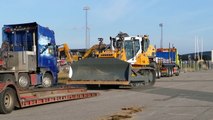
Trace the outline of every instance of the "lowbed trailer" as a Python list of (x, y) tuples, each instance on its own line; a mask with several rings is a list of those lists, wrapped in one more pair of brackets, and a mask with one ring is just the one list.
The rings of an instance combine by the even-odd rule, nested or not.
[(88, 91), (84, 88), (76, 88), (68, 85), (64, 85), (48, 88), (41, 88), (25, 90), (19, 90), (13, 82), (7, 81), (9, 82), (0, 82), (0, 113), (3, 114), (10, 113), (15, 107), (20, 108), (22, 108), (32, 106), (40, 105), (44, 104), (70, 100), (83, 99), (97, 96), (100, 94), (96, 92), (86, 92)]

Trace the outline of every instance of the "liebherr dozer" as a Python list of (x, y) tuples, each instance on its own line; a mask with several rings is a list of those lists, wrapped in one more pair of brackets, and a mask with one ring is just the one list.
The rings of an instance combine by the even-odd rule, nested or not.
[(88, 58), (74, 62), (71, 66), (70, 73), (69, 75), (71, 79), (67, 82), (70, 84), (76, 84), (97, 85), (119, 85), (123, 86), (127, 85), (135, 86), (153, 85), (155, 82), (155, 71), (150, 65), (148, 56), (145, 53), (147, 50), (150, 42), (148, 36), (130, 36), (125, 33), (120, 33), (114, 38), (110, 37), (110, 45), (104, 50), (100, 51), (96, 58)]

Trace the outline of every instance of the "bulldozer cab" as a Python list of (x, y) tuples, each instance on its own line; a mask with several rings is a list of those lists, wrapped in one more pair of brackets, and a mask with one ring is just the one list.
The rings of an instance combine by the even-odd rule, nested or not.
[(112, 49), (117, 49), (118, 51), (124, 49), (126, 54), (127, 62), (134, 63), (136, 60), (136, 56), (137, 56), (141, 53), (143, 53), (147, 51), (150, 44), (150, 40), (149, 40), (147, 35), (141, 36), (129, 36), (126, 34), (124, 35), (120, 34), (115, 37), (117, 38), (111, 38), (109, 39), (113, 42), (111, 42)]
[(129, 60), (134, 59), (137, 54), (141, 51), (141, 47), (140, 44), (139, 39), (134, 39), (136, 38), (132, 37), (131, 38), (129, 41), (128, 39), (124, 41), (124, 48), (126, 52), (127, 60)]
[(150, 43), (150, 41), (147, 35), (144, 35), (142, 38), (141, 44), (142, 48), (142, 52), (146, 52), (148, 50)]

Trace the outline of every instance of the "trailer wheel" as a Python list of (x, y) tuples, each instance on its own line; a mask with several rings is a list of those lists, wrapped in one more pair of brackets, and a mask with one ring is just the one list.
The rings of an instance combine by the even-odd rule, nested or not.
[(26, 73), (20, 73), (18, 77), (18, 86), (23, 89), (28, 89), (30, 85), (30, 78), (28, 74)]
[(45, 73), (42, 80), (42, 86), (48, 88), (46, 87), (51, 87), (52, 86), (53, 78), (51, 74), (49, 73)]
[(15, 104), (16, 100), (15, 93), (14, 89), (8, 87), (1, 93), (0, 94), (0, 113), (3, 114), (11, 113), (13, 111)]

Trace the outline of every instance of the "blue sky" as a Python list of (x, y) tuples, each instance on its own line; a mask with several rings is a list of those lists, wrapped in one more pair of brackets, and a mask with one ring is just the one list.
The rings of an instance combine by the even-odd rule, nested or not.
[(116, 34), (121, 31), (126, 32), (130, 35), (140, 35), (147, 34), (150, 36), (151, 44), (155, 45), (159, 48), (160, 44), (160, 30), (159, 23), (164, 23), (164, 37), (163, 46), (168, 48), (169, 42), (178, 48), (181, 54), (185, 53), (194, 52), (194, 48), (195, 36), (197, 36), (204, 41), (204, 51), (213, 49), (213, 0), (0, 0), (0, 26), (7, 24), (34, 22), (34, 21), (55, 31), (55, 33), (57, 44), (68, 43), (71, 48), (85, 48), (85, 11), (83, 11), (83, 6), (89, 6), (90, 10), (88, 12), (88, 25), (90, 29), (90, 46), (98, 42), (98, 37), (103, 37), (105, 43), (109, 43), (109, 37), (118, 35)]

